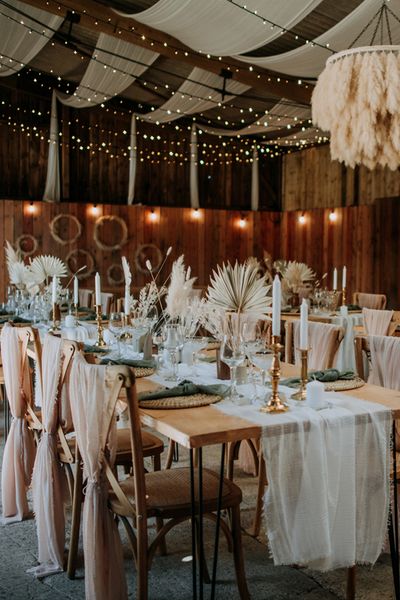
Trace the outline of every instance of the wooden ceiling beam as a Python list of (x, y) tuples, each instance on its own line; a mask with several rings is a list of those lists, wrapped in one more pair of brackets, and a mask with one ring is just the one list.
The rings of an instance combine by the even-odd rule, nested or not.
[(23, 0), (28, 4), (55, 14), (65, 17), (70, 10), (80, 15), (80, 25), (90, 30), (104, 33), (148, 49), (165, 56), (220, 75), (223, 68), (231, 71), (235, 80), (256, 89), (267, 91), (278, 98), (285, 98), (303, 104), (309, 104), (313, 86), (304, 82), (299, 85), (297, 80), (286, 75), (260, 68), (254, 68), (232, 58), (222, 57), (221, 60), (212, 56), (208, 59), (206, 54), (199, 53), (188, 47), (175, 38), (165, 33), (140, 23), (136, 20), (118, 15), (112, 9), (93, 0), (63, 0), (59, 2), (52, 0)]

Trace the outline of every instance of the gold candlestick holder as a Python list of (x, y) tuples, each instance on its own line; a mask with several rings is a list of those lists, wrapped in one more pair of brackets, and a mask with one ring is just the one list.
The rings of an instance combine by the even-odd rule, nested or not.
[(97, 340), (95, 344), (95, 346), (99, 347), (103, 347), (107, 345), (106, 344), (103, 337), (102, 314), (102, 309), (101, 305), (96, 305), (96, 310), (97, 332)]
[(52, 308), (52, 324), (49, 330), (50, 333), (55, 333), (60, 331), (59, 326), (59, 309), (57, 303), (53, 303)]
[(291, 399), (300, 401), (304, 401), (306, 398), (306, 386), (308, 382), (308, 349), (300, 349), (301, 365), (300, 386), (298, 391), (291, 395)]
[(74, 311), (74, 315), (77, 320), (78, 318), (78, 304), (74, 304), (73, 307)]
[(343, 287), (342, 290), (342, 306), (346, 306), (346, 287)]
[(270, 371), (271, 377), (271, 384), (272, 390), (268, 397), (268, 401), (260, 409), (261, 412), (272, 413), (280, 413), (288, 411), (288, 407), (279, 395), (278, 389), (280, 377), (280, 358), (279, 354), (283, 347), (280, 343), (280, 336), (272, 336), (272, 342), (271, 347), (273, 354), (272, 362)]

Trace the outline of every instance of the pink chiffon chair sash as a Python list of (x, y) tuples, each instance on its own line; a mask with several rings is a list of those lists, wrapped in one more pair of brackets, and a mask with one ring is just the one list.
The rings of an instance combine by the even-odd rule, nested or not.
[(62, 339), (51, 335), (46, 335), (43, 346), (42, 355), (42, 421), (43, 429), (37, 452), (32, 479), (33, 503), (37, 530), (39, 566), (29, 570), (39, 577), (64, 570), (63, 565), (65, 534), (65, 523), (64, 506), (66, 499), (66, 486), (65, 475), (57, 456), (57, 431), (59, 423), (59, 386), (62, 364)]
[(371, 356), (371, 369), (368, 380), (368, 383), (394, 389), (400, 390), (400, 338), (389, 336), (377, 336), (373, 335), (369, 337), (369, 341)]
[[(83, 542), (85, 566), (85, 592), (87, 600), (126, 600), (127, 592), (123, 564), (122, 547), (115, 522), (107, 505), (107, 485), (103, 469), (104, 465), (103, 456), (115, 447), (116, 435), (115, 408), (121, 383), (118, 389), (110, 386), (107, 367), (89, 364), (78, 354), (73, 360), (70, 377), (70, 396), (72, 415), (79, 449), (82, 455), (86, 488), (83, 512)], [(114, 458), (110, 455), (110, 465)]]
[(363, 316), (364, 327), (367, 334), (377, 336), (384, 336), (388, 335), (390, 324), (393, 317), (393, 311), (385, 310), (379, 310), (375, 309), (363, 308), (362, 312)]
[(2, 495), (3, 519), (5, 523), (23, 520), (30, 515), (26, 493), (31, 481), (32, 472), (36, 450), (33, 435), (29, 428), (25, 418), (28, 400), (31, 394), (29, 377), (27, 375), (29, 366), (26, 360), (26, 349), (28, 342), (28, 335), (23, 341), (19, 339), (17, 329), (6, 323), (1, 332), (1, 352), (6, 392), (12, 418), (12, 422), (5, 446), (2, 464)]
[[(335, 346), (338, 346), (338, 338), (340, 335), (341, 328), (336, 325), (316, 322), (309, 322), (308, 327), (309, 344), (308, 365), (309, 370), (319, 370), (332, 367), (332, 359), (334, 355)], [(298, 350), (300, 342), (300, 321), (293, 321), (293, 336), (295, 364), (300, 364), (300, 354)]]

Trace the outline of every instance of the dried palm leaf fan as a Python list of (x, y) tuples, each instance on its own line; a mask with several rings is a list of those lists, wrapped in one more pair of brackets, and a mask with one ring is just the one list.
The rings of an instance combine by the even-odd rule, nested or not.
[[(395, 170), (400, 166), (400, 45), (393, 45), (389, 18), (396, 20), (396, 28), (400, 20), (384, 2), (379, 10), (354, 41), (349, 49), (334, 54), (328, 59), (324, 70), (320, 75), (312, 97), (312, 122), (325, 131), (330, 131), (331, 157), (340, 161), (351, 167), (358, 165), (366, 165), (370, 170), (379, 165)], [(353, 47), (370, 26), (375, 27), (370, 46)], [(380, 30), (380, 45), (373, 45)], [(391, 45), (383, 45), (384, 40), (388, 40)]]

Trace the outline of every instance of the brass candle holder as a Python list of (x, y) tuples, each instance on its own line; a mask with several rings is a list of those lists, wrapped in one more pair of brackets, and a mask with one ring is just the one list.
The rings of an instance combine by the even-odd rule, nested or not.
[(278, 389), (280, 377), (280, 359), (279, 355), (283, 347), (280, 343), (280, 336), (272, 336), (272, 342), (271, 347), (273, 354), (272, 362), (270, 371), (271, 377), (271, 386), (272, 390), (268, 397), (268, 401), (260, 409), (261, 412), (272, 413), (280, 413), (288, 411), (288, 407), (279, 395)]
[(103, 337), (102, 314), (102, 309), (101, 305), (96, 305), (96, 310), (97, 332), (97, 340), (95, 344), (95, 346), (99, 347), (103, 347), (107, 345), (106, 344)]
[(78, 318), (78, 311), (79, 313), (78, 309), (78, 307), (79, 309), (78, 304), (74, 304), (73, 307), (74, 311), (74, 315), (77, 320)]
[(346, 287), (343, 287), (342, 290), (342, 306), (346, 306)]
[(60, 313), (59, 308), (57, 303), (53, 303), (52, 308), (52, 324), (49, 330), (50, 333), (55, 333), (60, 331), (59, 326), (60, 317)]
[(304, 401), (306, 398), (306, 386), (308, 382), (308, 349), (300, 349), (301, 365), (300, 386), (298, 391), (291, 395), (291, 399), (300, 401)]

